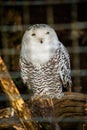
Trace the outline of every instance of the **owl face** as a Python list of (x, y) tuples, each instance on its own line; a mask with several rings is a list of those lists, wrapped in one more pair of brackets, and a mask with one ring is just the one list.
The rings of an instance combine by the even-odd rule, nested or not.
[[(55, 32), (52, 28), (47, 25), (43, 24), (38, 24), (31, 26), (25, 33), (24, 38), (22, 39), (26, 40), (26, 45), (27, 43), (30, 44), (35, 44), (33, 43), (38, 44), (40, 44), (38, 45), (43, 44), (49, 44), (53, 43), (51, 44), (56, 45), (58, 40), (57, 36)], [(42, 46), (44, 45), (41, 45)]]
[(33, 64), (42, 64), (46, 62), (51, 58), (55, 51), (58, 47), (58, 45), (59, 41), (57, 36), (55, 32), (52, 28), (47, 25), (43, 24), (38, 24), (31, 26), (25, 33), (23, 37), (22, 44), (22, 51), (23, 55), (26, 55), (24, 56), (29, 58), (28, 61), (30, 60)]

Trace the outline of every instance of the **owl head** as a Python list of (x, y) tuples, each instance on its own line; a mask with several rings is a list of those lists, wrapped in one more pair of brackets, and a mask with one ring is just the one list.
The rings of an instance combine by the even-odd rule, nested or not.
[(42, 64), (46, 62), (52, 57), (55, 52), (56, 49), (58, 48), (59, 42), (57, 35), (53, 28), (52, 28), (49, 26), (45, 24), (36, 24), (34, 25), (29, 27), (26, 31), (23, 37), (22, 42), (21, 55), (29, 62), (31, 62), (36, 65), (37, 64)]

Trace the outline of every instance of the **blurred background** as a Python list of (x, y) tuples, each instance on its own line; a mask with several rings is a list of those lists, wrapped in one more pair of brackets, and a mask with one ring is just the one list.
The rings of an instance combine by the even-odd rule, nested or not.
[(25, 92), (24, 91), (24, 86), (21, 80), (20, 76), (19, 59), (21, 43), (22, 37), (27, 27), (33, 24), (42, 23), (48, 24), (52, 26), (54, 28), (58, 35), (59, 39), (67, 48), (69, 52), (70, 56), (72, 73), (73, 87), (73, 91), (77, 92), (86, 93), (87, 93), (87, 0), (27, 0), (29, 1), (23, 0), (0, 0), (0, 55), (3, 59), (14, 81), (21, 93)]

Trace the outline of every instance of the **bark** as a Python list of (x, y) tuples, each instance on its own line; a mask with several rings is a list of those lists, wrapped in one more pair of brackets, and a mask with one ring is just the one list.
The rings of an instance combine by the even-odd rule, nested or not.
[[(57, 99), (49, 100), (48, 98), (48, 100), (44, 98), (42, 101), (41, 98), (40, 98), (33, 100), (31, 108), (31, 112), (34, 117), (40, 117), (42, 121), (42, 125), (44, 125), (44, 120), (49, 120), (49, 116), (52, 122), (57, 122), (62, 130), (83, 130), (84, 125), (86, 128), (86, 122), (85, 118), (86, 114), (85, 113), (87, 109), (86, 100), (87, 102), (87, 95), (85, 94), (78, 93), (72, 92), (65, 92), (63, 97), (61, 99)], [(44, 117), (46, 118), (43, 118)]]
[(55, 112), (56, 117), (58, 120), (60, 127), (65, 130), (83, 130), (83, 123), (84, 125), (86, 121), (84, 117), (85, 117), (85, 106), (87, 98), (87, 95), (85, 94), (78, 93), (72, 92), (65, 92), (65, 94), (64, 98), (63, 98), (59, 100), (54, 100)]
[(21, 123), (25, 129), (26, 130), (37, 130), (36, 123), (32, 121), (31, 116), (30, 110), (27, 108), (22, 98), (21, 97), (20, 93), (19, 92), (12, 79), (11, 78), (11, 77), (8, 72), (6, 67), (1, 57), (0, 58), (0, 83), (3, 90), (8, 96), (12, 106), (17, 114), (19, 119)]
[[(61, 128), (63, 130), (83, 130), (83, 128), (87, 128), (86, 124), (87, 116), (87, 105), (86, 101), (87, 99), (87, 95), (85, 94), (77, 93), (73, 92), (69, 93), (70, 92), (65, 92), (65, 96), (62, 98), (58, 100), (58, 99), (51, 100), (47, 99), (40, 99), (42, 98), (35, 99), (32, 101), (27, 102), (28, 106), (29, 109), (32, 117), (32, 120), (33, 118), (38, 125), (38, 122), (40, 126), (42, 129), (44, 125), (45, 129), (48, 128), (48, 122), (53, 121), (57, 122)], [(0, 123), (0, 127), (4, 127), (5, 126), (7, 127), (12, 126), (16, 126), (21, 128), (22, 127), (20, 123), (16, 114), (15, 112), (14, 118), (9, 116), (12, 114), (9, 108), (5, 108), (0, 110), (0, 119), (1, 119)], [(54, 110), (55, 115), (53, 115), (53, 108)], [(84, 129), (85, 130), (87, 129)]]

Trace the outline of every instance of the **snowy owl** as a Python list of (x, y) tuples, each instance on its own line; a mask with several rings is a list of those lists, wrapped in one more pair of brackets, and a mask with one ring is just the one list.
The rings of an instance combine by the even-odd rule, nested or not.
[(70, 63), (69, 54), (67, 50), (64, 46), (59, 40), (56, 33), (53, 28), (52, 29), (49, 25), (43, 24), (36, 24), (34, 25), (29, 27), (24, 34), (22, 41), (21, 47), (20, 58), (20, 64), (21, 76), (23, 80), (24, 83), (26, 83), (30, 90), (31, 88), (33, 92), (33, 97), (41, 96), (41, 97), (45, 96), (52, 98), (60, 98), (64, 95), (63, 92), (63, 87), (66, 87), (68, 91), (71, 91), (71, 83), (72, 85), (71, 77), (70, 72), (71, 74)]

